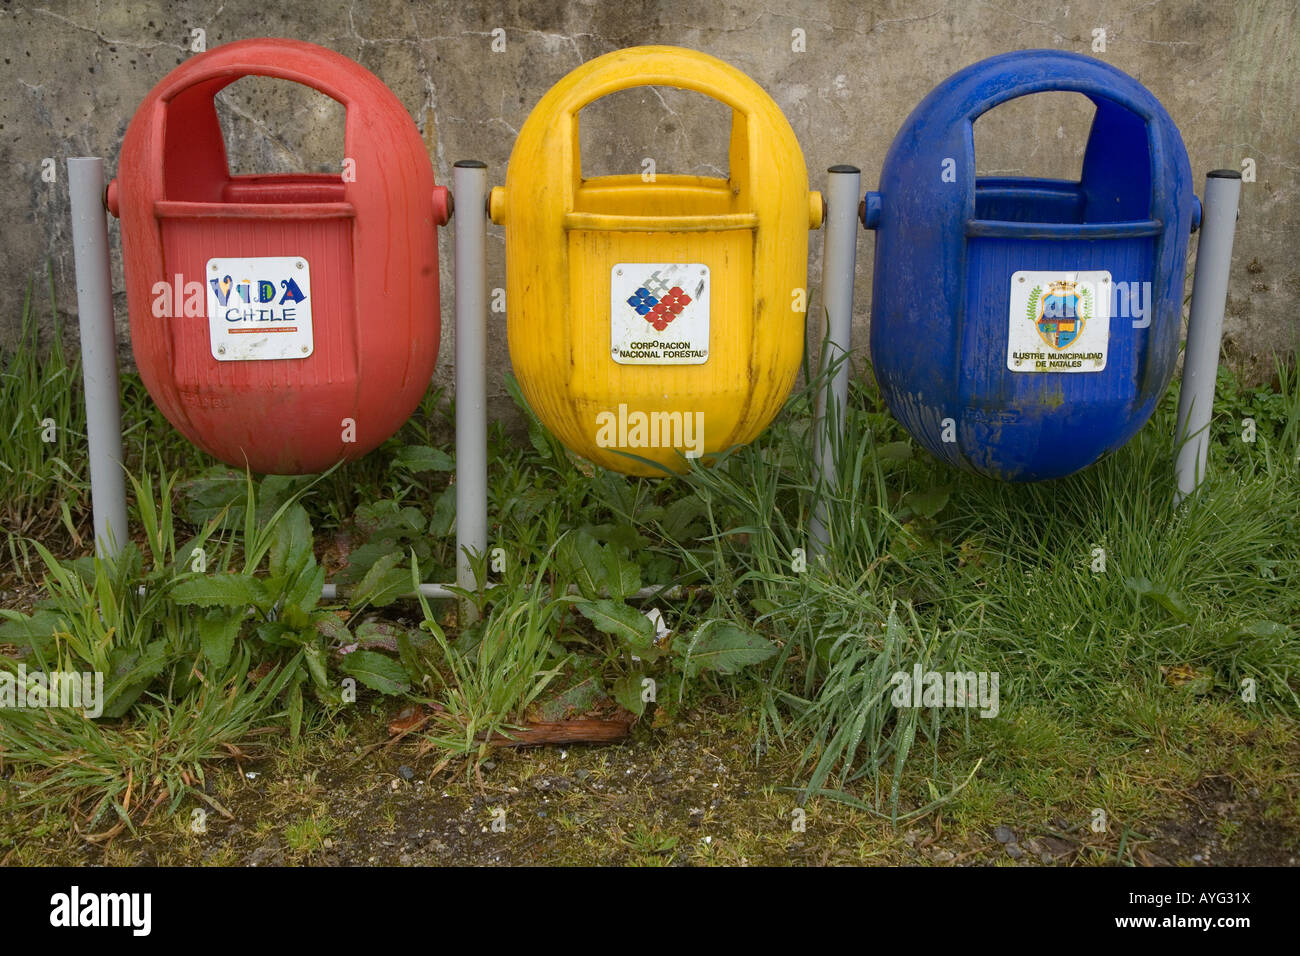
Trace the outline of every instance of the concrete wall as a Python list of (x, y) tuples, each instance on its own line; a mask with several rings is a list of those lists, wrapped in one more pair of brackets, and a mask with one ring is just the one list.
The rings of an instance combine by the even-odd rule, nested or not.
[[(10, 293), (0, 315), (0, 342), (13, 341), (25, 283), (51, 263), (60, 311), (76, 311), (64, 160), (73, 155), (104, 155), (112, 173), (123, 133), (139, 101), (168, 71), (191, 55), (192, 29), (204, 29), (207, 47), (262, 34), (297, 38), (329, 46), (363, 63), (393, 87), (421, 128), (440, 182), (448, 182), (454, 160), (474, 157), (489, 163), (491, 183), (502, 183), (514, 135), (545, 90), (580, 63), (616, 48), (649, 43), (681, 44), (720, 56), (754, 77), (781, 105), (803, 145), (814, 188), (822, 186), (827, 165), (847, 161), (863, 168), (865, 188), (875, 188), (881, 160), (901, 122), (928, 91), (954, 71), (992, 54), (1037, 46), (1092, 53), (1137, 77), (1164, 102), (1185, 136), (1199, 192), (1205, 171), (1253, 160), (1256, 178), (1244, 187), (1225, 347), (1229, 361), (1253, 379), (1268, 377), (1273, 353), (1295, 350), (1300, 292), (1300, 219), (1295, 213), (1300, 156), (1300, 5), (1294, 0), (1109, 3), (1096, 0), (896, 3), (855, 0), (668, 0), (622, 3), (591, 0), (516, 0), (508, 3), (378, 0), (266, 0), (19, 3), (0, 8), (0, 163), (13, 187), (0, 198), (0, 281)], [(725, 112), (694, 94), (660, 89), (623, 93), (583, 113), (584, 168), (591, 172), (638, 171), (649, 157), (660, 172), (716, 173), (727, 168)], [(274, 81), (244, 80), (219, 97), (235, 171), (339, 170), (342, 157), (342, 110), (310, 91)], [(1077, 176), (1092, 107), (1081, 96), (1059, 93), (1026, 98), (993, 111), (976, 125), (978, 171)], [(858, 257), (857, 340), (865, 349), (873, 240), (864, 233)], [(452, 377), (449, 233), (443, 239), (445, 338), (437, 376)], [(490, 226), (489, 286), (504, 287), (502, 230)], [(493, 315), (490, 354), (496, 372), (508, 369), (504, 315)], [(114, 262), (122, 358), (129, 359), (120, 263)], [(820, 234), (813, 235), (809, 285), (816, 290), (820, 276)], [(42, 162), (54, 158), (57, 181), (43, 180)], [(495, 375), (494, 408), (509, 405)], [(1093, 52), (1097, 29), (1105, 30), (1105, 53)], [(806, 52), (793, 50), (795, 31), (804, 31)], [(497, 29), (504, 31), (504, 51), (492, 51)]]

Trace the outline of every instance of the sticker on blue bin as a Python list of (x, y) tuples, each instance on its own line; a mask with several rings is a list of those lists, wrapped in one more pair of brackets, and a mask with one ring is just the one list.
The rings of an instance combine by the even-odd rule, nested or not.
[(307, 358), (313, 351), (312, 308), (309, 265), (305, 257), (210, 258), (206, 264), (207, 306), (211, 354), (217, 361), (246, 361)]
[(611, 356), (617, 364), (679, 365), (704, 364), (708, 358), (710, 324), (709, 268), (700, 263), (616, 263), (611, 271)]
[(1014, 372), (1066, 373), (1103, 371), (1106, 365), (1112, 292), (1111, 274), (1104, 271), (1017, 271), (1011, 279), (1007, 368)]

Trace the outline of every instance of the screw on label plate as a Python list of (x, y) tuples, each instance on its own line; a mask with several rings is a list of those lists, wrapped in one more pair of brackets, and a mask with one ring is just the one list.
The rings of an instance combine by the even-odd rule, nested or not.
[(212, 271), (214, 272), (218, 271), (218, 267), (216, 263), (212, 263), (211, 268)]
[(303, 354), (307, 354), (309, 351), (309, 347), (305, 345), (301, 347), (301, 350)]
[(300, 270), (304, 268), (304, 264), (301, 260), (296, 263), (296, 268)]
[(619, 269), (617, 270), (616, 271), (616, 275), (621, 276), (623, 275), (623, 270)]
[(1021, 276), (1020, 278), (1019, 276), (1018, 282), (1023, 283), (1026, 281), (1025, 277)]
[(224, 346), (218, 346), (218, 354), (225, 354), (226, 350)]

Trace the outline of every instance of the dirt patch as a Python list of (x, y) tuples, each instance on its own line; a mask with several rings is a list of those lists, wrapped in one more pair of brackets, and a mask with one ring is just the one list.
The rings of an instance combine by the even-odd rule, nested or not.
[(1253, 866), (1295, 866), (1300, 855), (1300, 839), (1295, 832), (1273, 818), (1271, 805), (1262, 799), (1258, 790), (1244, 788), (1227, 774), (1205, 776), (1187, 793), (1181, 814), (1151, 825), (1145, 831), (1153, 836), (1151, 842), (1136, 851), (1139, 859), (1154, 865)]
[(415, 745), (383, 746), (385, 720), (360, 721), (344, 752), (331, 758), (219, 767), (209, 775), (207, 790), (232, 818), (207, 808), (199, 816), (204, 833), (195, 833), (193, 811), (187, 804), (173, 824), (133, 838), (119, 838), (109, 851), (90, 851), (96, 861), (130, 860), (137, 864), (206, 863), (242, 865), (402, 865), (579, 863), (642, 864), (828, 862), (826, 847), (792, 824), (796, 796), (772, 784), (786, 771), (755, 759), (746, 737), (720, 726), (715, 703), (671, 726), (638, 725), (625, 743), (615, 746), (544, 747), (494, 752), (482, 768), (481, 782), (460, 766), (429, 776), (435, 758), (417, 759)]
[(399, 708), (379, 701), (337, 726), (323, 728), (267, 762), (219, 765), (210, 770), (205, 788), (214, 805), (190, 797), (174, 817), (100, 847), (75, 837), (66, 822), (44, 821), (43, 837), (30, 836), (15, 862), (128, 865), (341, 866), (535, 865), (1115, 865), (1295, 865), (1298, 839), (1286, 811), (1293, 794), (1253, 794), (1226, 774), (1206, 776), (1180, 795), (1182, 810), (1138, 820), (1095, 834), (1084, 806), (1037, 820), (1029, 805), (1005, 806), (1002, 822), (945, 807), (895, 827), (885, 817), (824, 799), (800, 807), (795, 753), (754, 754), (751, 707), (716, 695), (671, 718), (638, 723), (625, 743), (612, 746), (554, 746), (493, 752), (478, 779), (460, 764), (435, 772), (437, 756), (419, 757), (415, 743), (389, 745), (387, 726)]

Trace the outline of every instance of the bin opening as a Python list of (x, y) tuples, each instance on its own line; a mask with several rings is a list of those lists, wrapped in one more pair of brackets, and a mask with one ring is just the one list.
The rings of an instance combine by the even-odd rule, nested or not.
[[(170, 201), (231, 204), (296, 204), (341, 203), (344, 199), (346, 109), (342, 104), (300, 83), (264, 76), (246, 76), (227, 84), (223, 78), (186, 89), (171, 100), (164, 130), (164, 197)], [(288, 116), (295, 118), (286, 129), (273, 128), (261, 117)]]
[[(746, 120), (722, 102), (700, 93), (668, 87), (649, 86), (617, 91), (592, 101), (575, 116), (577, 146), (574, 211), (580, 214), (620, 217), (651, 215), (662, 219), (734, 215), (751, 209), (742, 184), (731, 176), (732, 158), (737, 136), (746, 137)], [(670, 168), (670, 161), (686, 154), (694, 159), (684, 167)], [(721, 139), (717, 131), (731, 128), (731, 143)]]
[[(1015, 175), (976, 175), (973, 217), (978, 224), (1006, 223), (1033, 226), (1145, 223), (1150, 220), (1152, 204), (1151, 188), (1152, 162), (1149, 132), (1145, 120), (1116, 102), (1097, 97), (1053, 92), (1020, 97), (989, 111), (977, 120), (1000, 112), (1007, 105), (1052, 99), (1054, 108), (1063, 94), (1075, 102), (1048, 114), (1064, 140), (1069, 138), (1065, 131), (1080, 126), (1076, 103), (1091, 103), (1092, 118), (1077, 179)], [(1005, 130), (995, 122), (999, 143), (1011, 143), (997, 149), (996, 156), (1015, 158), (1015, 144), (1035, 141), (1038, 124), (1031, 119)], [(1052, 159), (1059, 167), (1069, 160), (1058, 152)], [(973, 126), (988, 129), (981, 121)], [(1024, 131), (1017, 139), (1016, 128)]]

